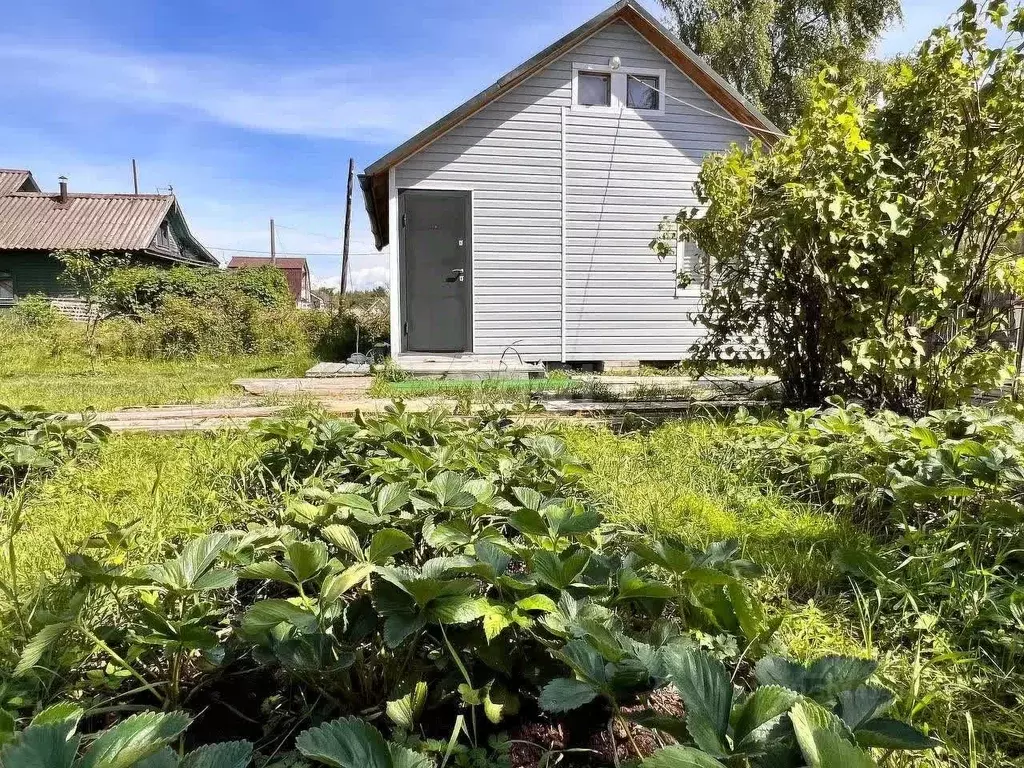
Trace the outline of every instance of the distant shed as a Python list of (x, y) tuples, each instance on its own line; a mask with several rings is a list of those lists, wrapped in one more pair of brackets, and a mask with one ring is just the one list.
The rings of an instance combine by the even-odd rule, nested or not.
[(279, 257), (274, 260), (268, 257), (256, 257), (234, 256), (228, 264), (228, 269), (250, 268), (254, 267), (275, 266), (283, 272), (288, 283), (290, 292), (299, 308), (311, 308), (313, 303), (310, 274), (308, 264), (305, 258), (295, 257)]

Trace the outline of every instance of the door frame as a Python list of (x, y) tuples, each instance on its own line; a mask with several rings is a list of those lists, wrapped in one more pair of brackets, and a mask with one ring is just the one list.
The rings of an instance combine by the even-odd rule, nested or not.
[(409, 196), (418, 197), (460, 197), (464, 199), (466, 210), (467, 237), (466, 256), (466, 283), (467, 297), (466, 327), (467, 336), (466, 349), (461, 352), (439, 352), (435, 354), (444, 355), (471, 354), (474, 350), (475, 331), (474, 268), (474, 220), (473, 191), (468, 189), (414, 188), (396, 189), (397, 205), (398, 252), (399, 316), (398, 329), (400, 333), (400, 346), (393, 344), (393, 349), (399, 353), (422, 354), (433, 354), (429, 352), (410, 351), (408, 347), (406, 328), (409, 282), (406, 278), (406, 228), (402, 225), (406, 202)]

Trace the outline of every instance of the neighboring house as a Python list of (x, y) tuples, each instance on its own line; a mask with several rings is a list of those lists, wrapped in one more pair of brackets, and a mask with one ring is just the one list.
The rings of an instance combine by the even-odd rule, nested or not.
[(166, 266), (181, 265), (217, 267), (219, 263), (190, 232), (174, 195), (69, 193), (66, 179), (61, 179), (59, 193), (43, 193), (28, 170), (0, 170), (0, 308), (12, 305), (17, 298), (36, 293), (47, 295), (63, 308), (75, 312), (75, 296), (59, 279), (63, 266), (52, 254), (56, 250), (69, 249), (128, 254), (133, 263)]
[(392, 341), (395, 357), (411, 353), (468, 353), (495, 357), (512, 348), (528, 361), (590, 361), (682, 360), (701, 331), (687, 316), (699, 306), (700, 285), (678, 289), (677, 273), (697, 267), (695, 249), (682, 247), (676, 263), (660, 261), (648, 247), (664, 217), (697, 204), (692, 185), (705, 156), (758, 136), (769, 139), (779, 130), (636, 2), (623, 0), (561, 39), (422, 132), (369, 166), (359, 178), (378, 249), (390, 248)]
[(275, 266), (283, 272), (286, 278), (290, 292), (299, 308), (311, 308), (318, 307), (320, 303), (318, 297), (315, 302), (311, 292), (311, 284), (309, 268), (305, 258), (287, 257), (278, 257), (273, 260), (268, 257), (241, 257), (237, 256), (231, 258), (228, 264), (228, 269), (232, 269), (267, 266)]

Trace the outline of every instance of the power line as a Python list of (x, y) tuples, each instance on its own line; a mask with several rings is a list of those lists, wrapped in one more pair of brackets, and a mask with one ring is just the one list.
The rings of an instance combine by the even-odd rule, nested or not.
[(661, 95), (693, 109), (703, 113), (741, 126), (755, 132), (773, 135), (778, 137), (787, 138), (786, 134), (760, 126), (751, 125), (735, 119), (717, 113), (703, 108), (670, 94), (666, 91), (655, 87), (634, 76), (627, 73), (627, 78), (631, 79), (649, 89), (655, 91)]
[[(209, 249), (220, 251), (237, 253), (263, 255), (270, 255), (269, 251), (254, 249), (247, 249), (231, 248), (215, 246), (208, 246)], [(278, 248), (279, 255), (304, 256), (314, 257), (321, 256), (337, 257), (339, 252), (285, 252)], [(374, 251), (375, 252), (354, 252), (350, 255), (363, 256), (379, 256), (383, 253)]]

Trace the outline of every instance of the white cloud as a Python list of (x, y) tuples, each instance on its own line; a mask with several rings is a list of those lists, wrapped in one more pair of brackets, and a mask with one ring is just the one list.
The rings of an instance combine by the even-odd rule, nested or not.
[[(389, 268), (385, 266), (375, 266), (350, 270), (350, 289), (355, 290), (368, 290), (379, 287), (388, 287), (390, 278)], [(337, 290), (340, 284), (340, 276), (333, 276), (318, 279), (314, 279), (314, 287), (329, 287)]]
[(432, 67), (416, 67), (414, 62), (368, 61), (355, 65), (286, 65), (278, 61), (267, 63), (190, 54), (146, 54), (122, 50), (66, 49), (57, 57), (50, 48), (0, 38), (0, 87), (10, 95), (15, 88), (30, 94), (45, 90), (64, 94), (69, 100), (108, 104), (180, 115), (189, 112), (220, 123), (263, 132), (325, 138), (354, 139), (388, 144), (409, 136), (411, 127), (422, 126), (467, 96), (467, 82), (458, 76), (465, 68), (453, 66), (440, 81)]

